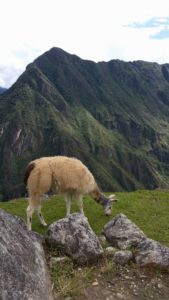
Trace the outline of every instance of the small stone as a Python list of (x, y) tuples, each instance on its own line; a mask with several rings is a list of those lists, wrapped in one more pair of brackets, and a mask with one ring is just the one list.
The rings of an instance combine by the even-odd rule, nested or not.
[(128, 276), (124, 276), (124, 279), (128, 280), (132, 279)]
[(140, 278), (147, 278), (147, 276), (143, 274), (142, 275), (141, 273)]
[(95, 280), (92, 284), (92, 286), (98, 286), (98, 284), (99, 284), (97, 280)]
[(110, 247), (105, 248), (105, 252), (106, 256), (112, 256), (116, 253), (114, 252), (117, 252), (117, 249), (113, 247), (110, 246)]
[(121, 293), (117, 293), (116, 296), (118, 299), (124, 299), (123, 295)]
[(133, 256), (132, 252), (128, 250), (129, 251), (118, 251), (114, 254), (114, 258), (113, 259), (116, 264), (124, 265), (129, 263), (133, 258)]
[(69, 260), (69, 258), (65, 256), (63, 257), (51, 257), (50, 260), (50, 266), (52, 266), (58, 263), (64, 262)]
[(157, 285), (158, 289), (163, 289), (164, 287), (164, 285), (162, 283), (158, 283)]

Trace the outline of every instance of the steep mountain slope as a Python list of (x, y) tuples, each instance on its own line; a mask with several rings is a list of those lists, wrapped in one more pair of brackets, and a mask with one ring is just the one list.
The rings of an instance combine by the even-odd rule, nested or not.
[(161, 65), (141, 61), (131, 62), (125, 62), (118, 60), (95, 63), (91, 61), (86, 61), (57, 48), (53, 48), (28, 65), (26, 70), (12, 87), (4, 94), (0, 96), (0, 193), (5, 197), (17, 196), (25, 192), (22, 182), (24, 169), (28, 161), (40, 156), (61, 154), (78, 157), (86, 164), (93, 173), (101, 187), (105, 190), (131, 190), (144, 187), (145, 188), (168, 187), (169, 173), (168, 165), (169, 159), (169, 64)]

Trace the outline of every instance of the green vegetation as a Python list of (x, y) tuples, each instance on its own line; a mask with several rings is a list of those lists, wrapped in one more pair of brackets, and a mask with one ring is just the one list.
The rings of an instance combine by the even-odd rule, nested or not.
[[(147, 236), (158, 241), (169, 247), (169, 226), (168, 222), (169, 202), (169, 192), (166, 190), (156, 190), (152, 191), (144, 190), (139, 190), (134, 192), (126, 192), (116, 193), (119, 200), (113, 207), (112, 215), (109, 217), (104, 216), (102, 207), (90, 198), (85, 196), (84, 201), (84, 207), (85, 213), (88, 218), (90, 224), (96, 234), (100, 236), (104, 225), (116, 215), (119, 213), (123, 213), (144, 231)], [(78, 299), (85, 289), (87, 285), (97, 282), (98, 276), (111, 276), (112, 272), (116, 272), (116, 265), (112, 266), (112, 258), (104, 257), (96, 266), (87, 266), (80, 268), (73, 265), (71, 259), (55, 264), (50, 265), (50, 271), (54, 285), (54, 289), (57, 294), (58, 299), (68, 296), (70, 296), (74, 299)], [(59, 219), (65, 216), (66, 209), (63, 197), (59, 196), (53, 196), (48, 200), (43, 202), (42, 210), (46, 221), (50, 224)], [(26, 220), (26, 215), (25, 211), (28, 204), (26, 199), (22, 198), (3, 203), (3, 202), (0, 203), (0, 207), (10, 213), (18, 216)], [(33, 230), (42, 234), (46, 233), (47, 229), (41, 226), (36, 215), (33, 216)], [(60, 255), (59, 254), (58, 250), (54, 249), (50, 249), (47, 253), (48, 258)], [(78, 211), (75, 201), (73, 203), (73, 212)]]
[(169, 78), (169, 66), (140, 61), (134, 62), (125, 62), (118, 60), (97, 63), (83, 60), (74, 55), (69, 54), (58, 48), (53, 48), (31, 63), (13, 86), (0, 96), (0, 196), (4, 201), (26, 194), (23, 182), (24, 171), (28, 162), (33, 159), (41, 156), (60, 155), (74, 156), (81, 159), (93, 173), (100, 187), (106, 191), (127, 191), (143, 189), (169, 188), (169, 118)]
[[(163, 243), (169, 246), (169, 226), (168, 222), (169, 202), (169, 192), (160, 190), (149, 191), (143, 190), (139, 190), (134, 192), (126, 192), (116, 193), (119, 200), (118, 202), (114, 204), (111, 217), (104, 216), (102, 207), (95, 202), (94, 200), (87, 196), (84, 197), (84, 207), (85, 213), (88, 218), (90, 224), (96, 234), (100, 235), (104, 225), (116, 215), (119, 213), (123, 213), (144, 231), (147, 236)], [(53, 196), (48, 200), (43, 202), (42, 210), (46, 221), (49, 224), (65, 216), (66, 210), (65, 203), (62, 196), (56, 195), (58, 196)], [(11, 214), (16, 215), (26, 220), (26, 213), (25, 211), (28, 204), (26, 199), (22, 198), (23, 199), (18, 199), (7, 202), (0, 202), (0, 208), (4, 209)], [(47, 229), (42, 227), (39, 223), (38, 217), (34, 213), (33, 222), (33, 230), (43, 234), (45, 234)], [(77, 212), (78, 209), (75, 201), (73, 201), (72, 212)]]

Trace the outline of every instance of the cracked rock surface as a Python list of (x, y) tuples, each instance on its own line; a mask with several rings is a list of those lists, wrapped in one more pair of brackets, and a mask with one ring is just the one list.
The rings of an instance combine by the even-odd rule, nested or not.
[(0, 209), (0, 299), (5, 300), (31, 300), (51, 300), (52, 298), (50, 276), (49, 278), (43, 247), (43, 238), (39, 235), (27, 230), (25, 223), (19, 218), (11, 215)]

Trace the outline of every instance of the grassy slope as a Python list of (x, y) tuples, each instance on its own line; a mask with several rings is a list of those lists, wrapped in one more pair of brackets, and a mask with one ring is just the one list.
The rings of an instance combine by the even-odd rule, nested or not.
[[(169, 226), (168, 222), (169, 200), (168, 191), (151, 191), (139, 190), (141, 191), (117, 193), (117, 196), (119, 200), (113, 207), (112, 215), (109, 217), (104, 216), (102, 208), (90, 198), (86, 196), (84, 200), (84, 205), (85, 213), (92, 227), (96, 234), (100, 235), (104, 225), (114, 216), (119, 213), (123, 213), (144, 231), (147, 236), (159, 241), (168, 246), (169, 246)], [(65, 204), (62, 196), (53, 196), (48, 201), (44, 201), (42, 210), (46, 221), (49, 224), (65, 216)], [(8, 202), (0, 203), (0, 207), (12, 214), (16, 215), (25, 219), (25, 210), (27, 206), (27, 200), (23, 199), (19, 199)], [(45, 233), (47, 229), (44, 229), (40, 224), (35, 214), (33, 221), (33, 230), (41, 233)], [(75, 201), (73, 204), (73, 212), (78, 211)]]

